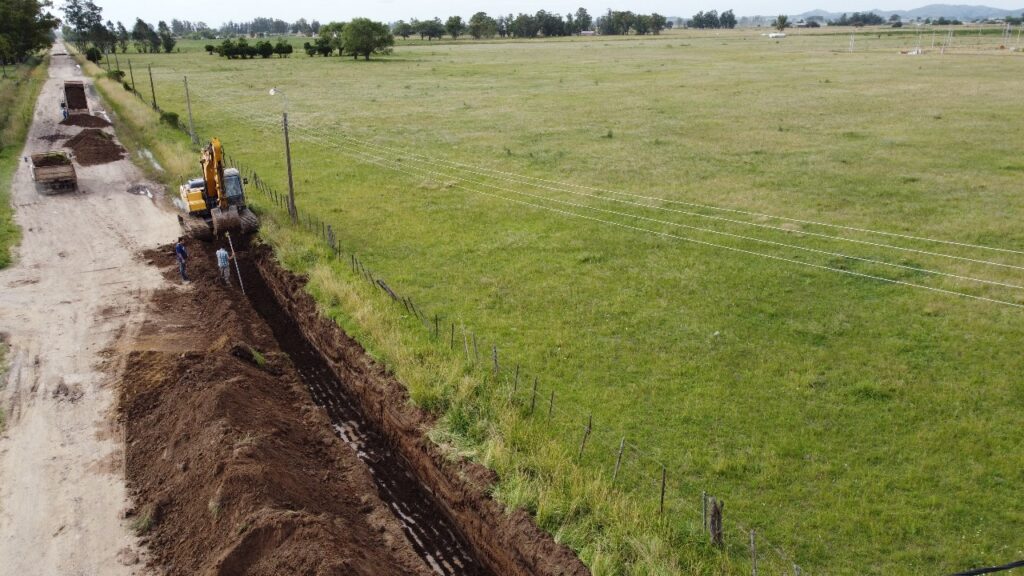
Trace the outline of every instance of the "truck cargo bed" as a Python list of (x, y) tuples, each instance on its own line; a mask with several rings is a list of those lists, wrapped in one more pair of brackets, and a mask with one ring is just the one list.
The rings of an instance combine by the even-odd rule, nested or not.
[(35, 182), (47, 189), (54, 190), (75, 190), (77, 186), (77, 175), (74, 167), (69, 157), (62, 152), (50, 152), (31, 155), (32, 167), (32, 177)]

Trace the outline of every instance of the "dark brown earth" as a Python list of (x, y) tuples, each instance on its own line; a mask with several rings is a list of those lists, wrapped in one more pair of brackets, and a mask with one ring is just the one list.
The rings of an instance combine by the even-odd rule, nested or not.
[(111, 124), (101, 117), (84, 114), (77, 114), (72, 115), (60, 122), (61, 125), (65, 125), (94, 128), (101, 128), (110, 126)]
[[(132, 523), (148, 543), (154, 565), (164, 574), (255, 575), (395, 574), (425, 576), (431, 572), (406, 541), (396, 520), (376, 496), (373, 485), (358, 457), (333, 434), (324, 413), (313, 404), (288, 357), (279, 352), (269, 328), (254, 314), (238, 290), (218, 285), (212, 256), (195, 254), (191, 262), (192, 286), (163, 289), (154, 297), (152, 314), (140, 331), (127, 360), (118, 407), (126, 425), (126, 476), (135, 504)], [(147, 255), (174, 279), (177, 273), (169, 247)]]
[(95, 128), (87, 128), (65, 142), (65, 146), (72, 149), (76, 161), (83, 166), (89, 166), (117, 161), (124, 157), (126, 151), (114, 139), (112, 135)]
[(51, 143), (59, 140), (63, 140), (68, 139), (71, 135), (58, 132), (53, 134), (42, 136), (38, 139)]
[[(169, 288), (155, 295), (152, 315), (138, 333), (125, 372), (119, 410), (126, 423), (127, 480), (136, 505), (134, 524), (145, 531), (154, 567), (168, 574), (427, 574), (499, 576), (590, 575), (575, 555), (538, 528), (523, 510), (508, 513), (487, 495), (495, 479), (493, 472), (468, 462), (452, 462), (425, 435), (434, 422), (411, 404), (403, 386), (333, 322), (323, 317), (300, 279), (279, 267), (268, 249), (261, 247), (238, 252), (248, 300), (235, 289), (217, 283), (212, 244), (191, 242), (190, 288)], [(146, 255), (168, 278), (180, 284), (170, 246)]]
[(34, 166), (42, 168), (42, 167), (61, 166), (70, 164), (71, 162), (64, 154), (58, 153), (49, 153), (36, 157), (34, 157), (32, 161)]

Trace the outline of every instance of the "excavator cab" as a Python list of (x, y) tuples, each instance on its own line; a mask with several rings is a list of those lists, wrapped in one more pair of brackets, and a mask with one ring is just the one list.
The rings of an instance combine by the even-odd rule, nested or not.
[(244, 180), (236, 168), (224, 168), (223, 153), (220, 141), (215, 138), (202, 149), (200, 161), (204, 177), (191, 179), (180, 188), (181, 200), (179, 204), (185, 214), (179, 216), (179, 221), (189, 236), (204, 239), (210, 239), (228, 232), (248, 233), (258, 229), (259, 223), (258, 219), (246, 205), (244, 189)]

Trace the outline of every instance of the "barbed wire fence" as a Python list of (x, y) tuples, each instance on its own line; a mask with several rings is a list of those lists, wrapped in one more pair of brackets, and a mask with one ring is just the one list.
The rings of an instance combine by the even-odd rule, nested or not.
[[(592, 409), (561, 398), (557, 388), (541, 380), (541, 376), (502, 352), (508, 349), (497, 341), (484, 338), (461, 320), (431, 312), (422, 304), (402, 292), (366, 263), (355, 247), (344, 247), (333, 227), (315, 214), (295, 206), (296, 225), (314, 237), (332, 258), (397, 306), (439, 347), (461, 358), (486, 390), (525, 420), (545, 428), (548, 439), (564, 442), (564, 449), (574, 455), (577, 466), (597, 471), (619, 494), (631, 499), (631, 504), (664, 525), (684, 526), (691, 535), (697, 533), (704, 545), (719, 549), (748, 569), (751, 575), (808, 575), (791, 554), (765, 537), (757, 527), (743, 523), (723, 513), (726, 496), (688, 482), (683, 466), (671, 465), (608, 424), (595, 419)], [(225, 152), (225, 161), (240, 172), (253, 189), (259, 191), (268, 210), (260, 210), (261, 215), (273, 217), (276, 223), (290, 226), (292, 220), (288, 213), (288, 196), (266, 180), (252, 167)], [(126, 80), (121, 83), (134, 96), (163, 116), (167, 112), (158, 105), (155, 93), (148, 99)], [(203, 141), (186, 123), (172, 124), (190, 138), (194, 146)]]

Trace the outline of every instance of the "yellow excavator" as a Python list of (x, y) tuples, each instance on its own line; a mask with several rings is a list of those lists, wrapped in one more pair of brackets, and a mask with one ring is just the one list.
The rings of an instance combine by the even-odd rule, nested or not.
[(220, 140), (214, 137), (201, 151), (200, 161), (203, 177), (191, 179), (180, 187), (180, 198), (174, 202), (184, 213), (177, 216), (185, 234), (190, 237), (206, 240), (210, 240), (227, 232), (251, 233), (259, 228), (259, 218), (247, 207), (243, 185), (245, 181), (236, 168), (224, 168), (223, 149)]

